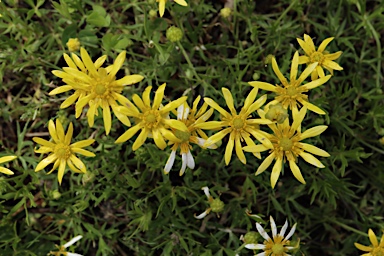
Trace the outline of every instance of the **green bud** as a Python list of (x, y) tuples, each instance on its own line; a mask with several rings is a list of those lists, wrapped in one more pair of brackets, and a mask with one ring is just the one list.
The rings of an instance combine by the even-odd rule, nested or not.
[(260, 79), (260, 73), (259, 72), (255, 72), (252, 77), (254, 81), (256, 81)]
[(152, 9), (151, 9), (148, 14), (150, 19), (152, 20), (157, 18), (157, 11)]
[(83, 185), (88, 184), (86, 183), (92, 182), (95, 178), (95, 174), (93, 172), (87, 171), (87, 172), (83, 174), (82, 181)]
[(278, 103), (278, 104), (270, 106), (268, 111), (265, 116), (265, 118), (277, 123), (280, 124), (284, 122), (287, 117), (288, 119), (288, 113), (287, 109), (283, 108), (282, 104), (280, 103)]
[(230, 8), (226, 7), (224, 9), (223, 7), (220, 11), (220, 16), (224, 18), (229, 18), (231, 16), (232, 12), (232, 10)]
[(223, 211), (224, 209), (225, 204), (218, 198), (214, 199), (210, 202), (210, 207), (214, 213), (219, 213)]
[(177, 42), (181, 40), (183, 36), (183, 33), (181, 29), (174, 26), (171, 26), (171, 27), (167, 29), (166, 34), (167, 39), (172, 42)]
[(257, 244), (259, 239), (260, 239), (260, 235), (259, 233), (254, 231), (249, 231), (251, 232), (247, 232), (243, 238), (244, 243), (247, 244)]
[(59, 199), (61, 197), (61, 193), (57, 190), (53, 190), (51, 193), (52, 198), (55, 200)]

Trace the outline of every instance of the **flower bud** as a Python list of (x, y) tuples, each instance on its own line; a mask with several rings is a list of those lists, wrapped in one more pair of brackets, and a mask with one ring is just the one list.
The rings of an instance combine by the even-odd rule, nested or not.
[(265, 116), (265, 118), (277, 123), (280, 124), (284, 122), (287, 117), (288, 119), (288, 113), (287, 109), (283, 108), (282, 104), (278, 103), (278, 104), (270, 106), (268, 111)]
[(224, 9), (223, 7), (220, 11), (220, 16), (227, 19), (228, 18), (231, 16), (232, 12), (232, 10), (230, 8), (226, 7)]
[(80, 40), (79, 42), (78, 38), (70, 38), (66, 44), (68, 48), (69, 51), (71, 52), (76, 51), (80, 49)]
[(246, 244), (257, 244), (260, 237), (260, 234), (259, 233), (254, 231), (250, 231), (245, 234), (243, 238), (243, 242)]
[(172, 42), (177, 42), (181, 40), (183, 36), (183, 33), (181, 29), (174, 26), (171, 26), (171, 27), (167, 29), (166, 34), (167, 39)]
[(210, 202), (210, 205), (212, 212), (219, 213), (223, 211), (224, 209), (225, 204), (218, 198), (214, 199)]

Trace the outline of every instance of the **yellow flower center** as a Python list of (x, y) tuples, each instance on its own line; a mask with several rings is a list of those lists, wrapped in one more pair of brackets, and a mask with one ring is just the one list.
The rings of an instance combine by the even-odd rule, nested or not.
[(288, 151), (292, 150), (293, 143), (291, 139), (284, 137), (280, 139), (280, 144), (279, 142), (280, 147), (284, 150), (282, 151)]
[(239, 129), (238, 130), (243, 128), (244, 126), (244, 121), (240, 118), (236, 117), (238, 118), (234, 118), (233, 121), (233, 126), (235, 129)]
[(157, 126), (161, 120), (161, 116), (158, 110), (147, 110), (143, 115), (143, 120), (146, 127), (150, 129), (157, 127)]
[(375, 248), (372, 250), (372, 255), (375, 256), (384, 256), (384, 248), (379, 246)]
[(107, 90), (105, 85), (103, 83), (99, 83), (97, 84), (96, 84), (95, 88), (95, 92), (96, 94), (101, 96), (104, 95), (104, 94)]
[(304, 95), (303, 92), (307, 92), (308, 90), (304, 87), (297, 84), (297, 81), (292, 81), (287, 87), (285, 86), (281, 87), (277, 85), (276, 91), (277, 95), (275, 99), (286, 109), (289, 107), (292, 109), (294, 107), (299, 103), (297, 102), (307, 101), (308, 97), (305, 93)]
[(320, 63), (318, 64), (321, 65), (324, 59), (324, 55), (322, 53), (318, 52), (315, 52), (311, 54), (310, 59), (312, 63), (316, 62)]
[(284, 246), (281, 244), (274, 244), (272, 247), (272, 249), (273, 255), (277, 255), (276, 256), (280, 255), (284, 255)]
[(288, 250), (285, 246), (290, 244), (290, 241), (286, 240), (284, 242), (284, 237), (283, 237), (278, 234), (279, 235), (274, 236), (272, 241), (271, 239), (264, 241), (265, 247), (264, 251), (266, 255), (281, 256), (287, 255), (286, 252)]
[(290, 97), (295, 97), (298, 93), (295, 87), (291, 86), (293, 87), (288, 87), (286, 90), (287, 95), (292, 96)]
[(71, 150), (69, 146), (62, 143), (59, 143), (58, 145), (57, 143), (54, 149), (54, 152), (57, 156), (59, 159), (63, 159), (67, 160), (71, 155), (72, 154)]
[(174, 133), (176, 137), (182, 141), (182, 143), (190, 141), (189, 140), (190, 136), (191, 136), (189, 132), (184, 132), (179, 130), (175, 130)]

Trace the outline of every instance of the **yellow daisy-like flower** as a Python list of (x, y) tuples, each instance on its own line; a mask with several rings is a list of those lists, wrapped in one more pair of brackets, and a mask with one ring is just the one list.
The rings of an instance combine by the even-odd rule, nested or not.
[[(226, 88), (222, 88), (223, 95), (229, 109), (230, 109), (230, 113), (222, 108), (213, 100), (209, 98), (204, 98), (205, 102), (221, 114), (221, 121), (212, 121), (198, 124), (194, 126), (202, 129), (215, 130), (225, 128), (208, 138), (203, 147), (207, 147), (219, 141), (229, 134), (229, 140), (225, 152), (225, 162), (227, 166), (231, 159), (233, 149), (235, 146), (236, 154), (242, 163), (246, 164), (246, 159), (242, 147), (241, 142), (245, 141), (248, 146), (257, 146), (251, 138), (251, 135), (267, 147), (272, 148), (272, 144), (259, 129), (258, 124), (271, 124), (272, 122), (264, 118), (254, 120), (250, 114), (259, 109), (265, 102), (268, 96), (264, 95), (255, 101), (259, 89), (256, 87), (249, 93), (239, 114), (237, 114), (234, 105), (234, 101), (231, 92)], [(254, 155), (260, 158), (260, 154), (256, 153)]]
[[(167, 0), (156, 0), (156, 2), (159, 2), (159, 9), (160, 17), (163, 17), (165, 11), (165, 7)], [(184, 0), (173, 0), (178, 4), (184, 6), (188, 6), (187, 2)]]
[(367, 253), (365, 253), (360, 256), (383, 256), (384, 254), (384, 233), (382, 237), (381, 236), (380, 244), (375, 234), (372, 230), (373, 229), (369, 229), (368, 234), (369, 239), (372, 245), (366, 246), (358, 243), (354, 243), (354, 244), (358, 249), (363, 251)]
[(297, 40), (306, 55), (299, 57), (299, 64), (305, 64), (318, 63), (318, 64), (311, 74), (311, 79), (316, 80), (319, 76), (324, 78), (325, 74), (323, 68), (327, 69), (333, 76), (333, 70), (344, 70), (340, 65), (333, 61), (339, 58), (342, 53), (341, 50), (335, 53), (329, 54), (331, 53), (326, 53), (325, 49), (328, 44), (335, 38), (333, 37), (327, 38), (321, 43), (317, 50), (316, 49), (314, 44), (310, 36), (304, 34), (304, 41), (298, 37)]
[[(192, 111), (189, 107), (187, 103), (180, 105), (177, 110), (177, 119), (185, 124), (188, 128), (188, 132), (172, 129), (173, 133), (177, 139), (177, 140), (170, 139), (169, 145), (172, 145), (171, 150), (172, 150), (164, 169), (164, 173), (167, 174), (169, 173), (174, 163), (175, 158), (177, 149), (180, 148), (182, 159), (182, 166), (180, 172), (181, 177), (184, 173), (187, 166), (191, 169), (194, 169), (195, 165), (194, 159), (190, 151), (192, 147), (191, 143), (196, 144), (202, 147), (206, 140), (200, 137), (196, 134), (202, 130), (195, 128), (195, 124), (202, 123), (209, 119), (213, 113), (213, 109), (211, 109), (206, 112), (208, 106), (205, 102), (201, 109), (196, 113), (198, 103), (199, 103), (201, 97), (199, 95), (194, 102)], [(209, 148), (216, 148), (215, 144)], [(207, 137), (202, 131), (203, 137)]]
[(33, 141), (34, 141), (42, 146), (34, 152), (42, 154), (50, 153), (48, 157), (44, 158), (35, 168), (35, 173), (45, 168), (48, 164), (54, 163), (52, 168), (48, 174), (58, 168), (58, 178), (59, 184), (61, 184), (65, 169), (67, 164), (72, 171), (79, 173), (86, 173), (86, 168), (84, 164), (75, 154), (80, 154), (89, 157), (94, 157), (95, 154), (83, 148), (92, 144), (96, 140), (92, 139), (84, 140), (71, 144), (70, 145), (73, 133), (73, 126), (70, 122), (66, 135), (60, 121), (56, 118), (56, 126), (51, 119), (48, 124), (48, 129), (53, 141), (48, 141), (38, 137), (33, 137)]
[(132, 75), (126, 76), (116, 81), (116, 74), (122, 66), (126, 57), (126, 51), (120, 53), (113, 64), (105, 68), (101, 67), (106, 59), (106, 55), (98, 58), (94, 64), (85, 48), (80, 48), (81, 60), (76, 54), (72, 54), (72, 59), (65, 53), (64, 58), (69, 67), (63, 67), (63, 71), (55, 70), (51, 72), (56, 76), (62, 78), (66, 85), (58, 87), (49, 93), (51, 96), (57, 94), (72, 90), (75, 90), (74, 94), (66, 99), (59, 108), (65, 108), (71, 106), (77, 99), (76, 108), (76, 119), (80, 116), (84, 108), (88, 103), (89, 107), (87, 114), (89, 127), (92, 127), (94, 123), (94, 116), (98, 114), (98, 108), (101, 107), (103, 111), (104, 126), (107, 134), (109, 134), (111, 127), (111, 109), (119, 120), (125, 125), (130, 126), (130, 121), (126, 116), (118, 111), (119, 102), (122, 106), (133, 105), (128, 99), (121, 94), (125, 85), (131, 85), (141, 81), (144, 77), (140, 75)]
[[(0, 157), (0, 164), (8, 162), (13, 160), (17, 158), (17, 156), (3, 156), (5, 157)], [(3, 167), (0, 166), (0, 172), (8, 175), (12, 175), (14, 174), (10, 169)]]
[(330, 79), (331, 75), (326, 76), (311, 82), (302, 85), (303, 81), (311, 74), (318, 64), (317, 62), (309, 65), (301, 74), (297, 79), (299, 60), (299, 56), (298, 52), (295, 52), (292, 62), (291, 67), (290, 78), (290, 82), (284, 77), (280, 70), (274, 57), (272, 59), (272, 68), (282, 84), (282, 86), (278, 85), (275, 86), (269, 83), (263, 82), (254, 81), (248, 83), (252, 86), (258, 87), (265, 90), (275, 92), (277, 95), (274, 100), (267, 105), (271, 104), (274, 105), (278, 103), (281, 103), (285, 109), (289, 108), (297, 112), (299, 103), (305, 106), (310, 110), (316, 113), (321, 114), (325, 114), (325, 112), (316, 106), (308, 102), (308, 96), (304, 93), (325, 83)]
[[(169, 119), (169, 112), (175, 109), (185, 102), (187, 98), (186, 96), (180, 98), (169, 103), (163, 107), (160, 105), (164, 96), (164, 92), (166, 85), (165, 83), (157, 89), (152, 106), (150, 100), (150, 93), (153, 86), (148, 86), (143, 93), (142, 100), (136, 93), (131, 97), (136, 106), (132, 104), (127, 107), (119, 107), (119, 111), (127, 116), (134, 117), (138, 122), (137, 124), (129, 129), (118, 138), (114, 143), (122, 143), (126, 141), (136, 134), (140, 130), (142, 130), (135, 142), (133, 143), (132, 148), (135, 151), (143, 144), (149, 135), (152, 135), (155, 143), (162, 151), (167, 145), (164, 139), (165, 138), (173, 141), (177, 139), (173, 133), (168, 129), (169, 127), (183, 132), (187, 132), (189, 131), (185, 123), (178, 120)], [(135, 107), (137, 106), (140, 110), (140, 111)]]
[[(303, 107), (298, 113), (293, 113), (293, 122), (290, 127), (288, 118), (281, 124), (272, 124), (268, 125), (275, 134), (266, 135), (273, 144), (273, 148), (265, 147), (264, 145), (248, 146), (242, 148), (246, 151), (251, 152), (261, 152), (269, 150), (270, 154), (260, 165), (255, 174), (258, 175), (265, 171), (271, 164), (274, 159), (276, 161), (273, 167), (271, 177), (271, 185), (274, 189), (282, 169), (285, 162), (288, 161), (291, 170), (296, 179), (305, 185), (305, 181), (296, 162), (298, 161), (298, 156), (302, 157), (307, 162), (319, 168), (324, 168), (325, 166), (316, 158), (312, 154), (325, 157), (331, 156), (325, 151), (315, 146), (301, 142), (302, 140), (319, 135), (326, 130), (328, 126), (322, 125), (311, 128), (302, 133), (300, 127), (307, 111), (307, 107)], [(260, 109), (258, 112), (261, 118), (265, 118), (265, 112)]]
[(256, 227), (259, 233), (265, 240), (263, 244), (246, 244), (244, 248), (255, 250), (261, 250), (265, 251), (256, 255), (263, 256), (288, 256), (291, 254), (287, 254), (287, 252), (296, 248), (297, 247), (289, 246), (290, 242), (289, 240), (295, 232), (297, 223), (295, 224), (285, 238), (284, 236), (286, 231), (288, 227), (288, 222), (286, 221), (284, 225), (280, 231), (280, 233), (277, 233), (277, 227), (271, 215), (270, 220), (272, 232), (272, 239), (266, 232), (259, 223), (256, 223)]

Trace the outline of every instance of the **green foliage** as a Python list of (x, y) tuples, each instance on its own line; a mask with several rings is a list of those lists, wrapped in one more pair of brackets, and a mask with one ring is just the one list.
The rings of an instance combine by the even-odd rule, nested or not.
[[(367, 231), (371, 227), (379, 237), (384, 226), (384, 171), (384, 146), (378, 142), (384, 135), (383, 53), (384, 5), (382, 1), (345, 0), (295, 1), (216, 1), (188, 0), (188, 8), (167, 0), (164, 18), (150, 16), (150, 12), (158, 8), (156, 1), (90, 1), (86, 0), (24, 1), (3, 0), (0, 5), (0, 156), (17, 155), (18, 159), (2, 165), (16, 173), (11, 176), (0, 174), (0, 255), (44, 255), (78, 235), (84, 238), (69, 249), (85, 255), (252, 255), (252, 251), (245, 249), (240, 236), (256, 230), (255, 222), (267, 221), (269, 215), (273, 216), (279, 228), (288, 220), (291, 226), (297, 222), (297, 229), (292, 239), (293, 244), (300, 240), (301, 244), (294, 255), (360, 255), (353, 242), (369, 245)], [(199, 95), (212, 98), (224, 107), (221, 87), (227, 87), (235, 98), (235, 108), (241, 108), (250, 90), (249, 81), (256, 80), (279, 84), (267, 56), (274, 55), (282, 72), (287, 78), (294, 52), (301, 49), (295, 38), (303, 38), (304, 33), (309, 34), (317, 45), (327, 37), (336, 37), (327, 47), (328, 52), (344, 51), (337, 61), (345, 70), (336, 72), (326, 84), (309, 92), (310, 101), (326, 111), (327, 115), (308, 114), (303, 123), (303, 130), (318, 125), (330, 126), (322, 135), (304, 141), (328, 151), (331, 156), (320, 160), (327, 168), (319, 169), (302, 161), (298, 163), (307, 185), (299, 184), (286, 164), (274, 191), (270, 184), (271, 167), (258, 176), (253, 175), (262, 161), (246, 152), (247, 164), (242, 164), (235, 155), (227, 167), (223, 159), (227, 138), (217, 150), (192, 149), (197, 166), (180, 177), (181, 157), (177, 156), (174, 167), (167, 176), (162, 172), (171, 149), (159, 150), (150, 140), (136, 151), (132, 151), (132, 140), (120, 145), (113, 142), (127, 129), (114, 117), (111, 133), (106, 137), (100, 112), (92, 129), (88, 127), (86, 116), (75, 119), (73, 106), (59, 111), (60, 104), (71, 94), (48, 96), (49, 91), (64, 83), (50, 72), (65, 67), (63, 53), (68, 53), (66, 43), (69, 38), (78, 38), (94, 60), (104, 54), (109, 55), (106, 63), (111, 64), (120, 51), (127, 50), (127, 59), (117, 76), (140, 74), (146, 77), (141, 83), (125, 87), (123, 94), (129, 98), (135, 93), (140, 95), (146, 86), (167, 83), (166, 101), (187, 95), (189, 105)], [(57, 173), (33, 172), (41, 158), (33, 152), (36, 144), (31, 139), (36, 136), (48, 139), (47, 126), (49, 120), (55, 118), (74, 123), (74, 142), (92, 137), (97, 140), (93, 145), (94, 158), (82, 158), (88, 171), (85, 175), (66, 171), (61, 187), (57, 181)], [(213, 197), (225, 203), (219, 219), (215, 212), (198, 221), (195, 217), (210, 206), (202, 190), (207, 185)], [(171, 25), (181, 29), (183, 36), (177, 43), (166, 40), (166, 31)], [(233, 15), (225, 19), (219, 15), (225, 3), (233, 2)], [(269, 221), (261, 224), (270, 234)], [(247, 210), (263, 218), (248, 217)], [(217, 121), (220, 115), (216, 112), (213, 117)], [(258, 97), (268, 92), (260, 90)]]

